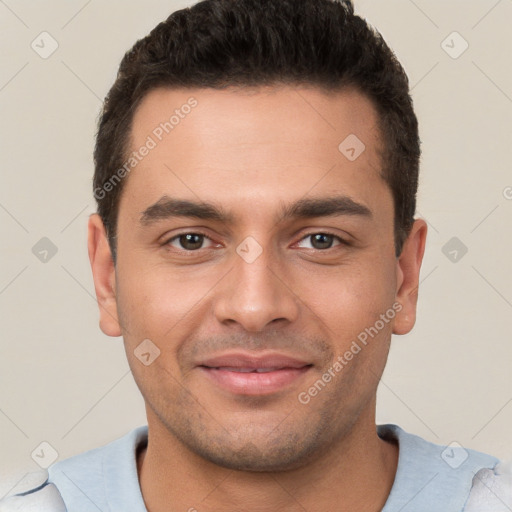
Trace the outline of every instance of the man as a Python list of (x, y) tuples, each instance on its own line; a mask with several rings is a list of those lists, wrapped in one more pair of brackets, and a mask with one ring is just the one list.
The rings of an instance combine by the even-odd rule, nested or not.
[[(414, 327), (420, 269), (426, 241), (427, 223), (414, 217), (420, 152), (417, 122), (403, 69), (380, 36), (355, 14), (351, 3), (326, 0), (206, 0), (170, 16), (127, 53), (104, 105), (96, 142), (94, 188), (99, 210), (89, 220), (89, 253), (100, 312), (100, 327), (108, 336), (123, 336), (129, 364), (146, 403), (148, 424), (107, 446), (57, 463), (49, 468), (49, 477), (5, 501), (0, 510), (103, 511), (355, 511), (510, 511), (510, 483), (505, 467), (489, 454), (434, 445), (393, 425), (375, 426), (376, 390), (386, 362), (392, 334), (406, 334)], [(467, 458), (458, 466), (445, 460)]]

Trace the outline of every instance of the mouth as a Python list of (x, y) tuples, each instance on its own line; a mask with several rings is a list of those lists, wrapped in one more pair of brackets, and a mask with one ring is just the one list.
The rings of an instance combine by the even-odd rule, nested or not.
[(304, 361), (278, 354), (273, 354), (257, 357), (247, 354), (226, 354), (203, 362), (197, 366), (209, 380), (219, 387), (234, 394), (243, 395), (267, 395), (284, 390), (296, 382), (310, 370), (313, 365)]

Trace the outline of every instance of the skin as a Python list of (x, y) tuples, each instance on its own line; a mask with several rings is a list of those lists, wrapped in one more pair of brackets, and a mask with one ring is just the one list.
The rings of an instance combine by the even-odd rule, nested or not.
[[(149, 446), (138, 455), (139, 482), (148, 510), (259, 511), (382, 510), (393, 483), (398, 459), (398, 447), (377, 437), (375, 426), (376, 389), (387, 359), (392, 334), (406, 334), (415, 323), (418, 283), (427, 230), (424, 220), (416, 219), (399, 258), (395, 255), (392, 192), (380, 175), (382, 142), (377, 127), (377, 114), (372, 102), (354, 89), (328, 93), (313, 87), (274, 86), (251, 90), (152, 90), (139, 105), (132, 127), (131, 150), (139, 148), (156, 127), (192, 96), (199, 104), (135, 167), (126, 180), (119, 205), (117, 260), (114, 266), (101, 218), (92, 214), (89, 223), (89, 253), (100, 312), (100, 328), (109, 336), (123, 336), (128, 360), (146, 404), (149, 433)], [(197, 361), (234, 348), (258, 352), (275, 350), (307, 360), (313, 367), (285, 388), (266, 396), (235, 395), (214, 385), (196, 366)], [(164, 218), (144, 224), (141, 214), (165, 196), (213, 203), (234, 216), (229, 222), (182, 217)], [(280, 220), (281, 207), (303, 198), (323, 198), (341, 194), (370, 209), (371, 215), (349, 214)], [(402, 308), (307, 405), (298, 401), (298, 394), (309, 389), (364, 330), (374, 324), (395, 303)], [(365, 149), (355, 161), (349, 161), (337, 147), (351, 133), (365, 143)], [(133, 353), (143, 339), (149, 339), (160, 349), (160, 356), (147, 367)], [(238, 245), (251, 235), (264, 251), (250, 264), (236, 252)], [(174, 236), (198, 232), (206, 234), (201, 248), (194, 251)], [(311, 235), (328, 232), (336, 236), (320, 246)]]

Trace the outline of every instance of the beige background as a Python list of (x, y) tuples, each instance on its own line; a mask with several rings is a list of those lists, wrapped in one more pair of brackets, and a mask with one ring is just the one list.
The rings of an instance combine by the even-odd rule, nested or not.
[[(120, 339), (106, 338), (98, 328), (98, 315), (86, 249), (86, 220), (95, 208), (91, 189), (93, 136), (101, 101), (112, 83), (122, 54), (172, 11), (190, 4), (186, 1), (66, 0), (0, 0), (0, 53), (1, 164), (0, 213), (2, 244), (0, 274), (0, 304), (2, 315), (0, 379), (0, 498), (28, 472), (39, 468), (30, 455), (45, 440), (64, 458), (107, 442), (145, 422), (143, 402), (129, 372)], [(418, 323), (410, 335), (394, 338), (390, 358), (379, 392), (378, 423), (392, 422), (439, 444), (457, 443), (512, 459), (511, 319), (512, 315), (512, 176), (510, 159), (512, 142), (512, 30), (512, 0), (385, 0), (356, 0), (356, 10), (381, 31), (407, 70), (420, 123), (423, 154), (418, 214), (429, 221), (430, 231), (422, 275)], [(30, 46), (46, 30), (59, 44), (54, 54), (43, 60)], [(31, 251), (42, 237), (48, 237), (59, 251), (44, 264)], [(454, 263), (441, 250), (453, 236), (468, 247), (468, 253)], [(451, 58), (463, 48), (463, 41), (454, 30), (470, 45), (458, 58)]]

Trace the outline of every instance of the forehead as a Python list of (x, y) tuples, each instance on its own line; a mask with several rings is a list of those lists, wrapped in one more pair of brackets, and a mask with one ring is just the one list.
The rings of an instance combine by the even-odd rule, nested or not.
[(263, 207), (271, 206), (275, 194), (279, 193), (280, 204), (310, 193), (341, 193), (367, 203), (375, 200), (375, 193), (385, 196), (382, 200), (389, 200), (390, 193), (381, 177), (381, 146), (377, 113), (371, 101), (359, 92), (348, 89), (331, 93), (312, 87), (273, 86), (248, 89), (155, 89), (143, 99), (135, 113), (132, 125), (129, 155), (138, 154), (136, 164), (130, 172), (121, 201), (130, 202), (140, 211), (164, 195), (198, 199), (214, 199), (218, 202), (229, 201), (235, 208), (237, 203), (245, 209), (256, 202)]

